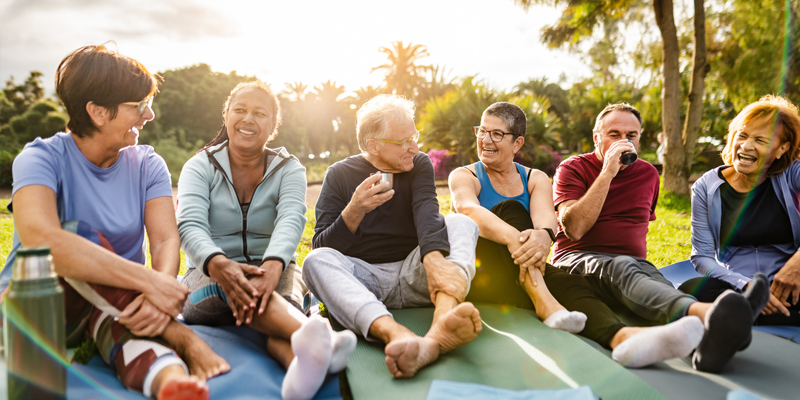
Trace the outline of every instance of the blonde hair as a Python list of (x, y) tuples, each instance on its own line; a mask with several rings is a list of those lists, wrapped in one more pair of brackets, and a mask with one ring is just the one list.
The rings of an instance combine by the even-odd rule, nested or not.
[(783, 96), (767, 95), (757, 101), (748, 105), (733, 119), (729, 125), (728, 139), (720, 157), (726, 165), (732, 166), (736, 151), (732, 145), (734, 137), (746, 126), (754, 121), (766, 119), (772, 123), (773, 132), (782, 143), (788, 142), (790, 147), (785, 156), (775, 160), (766, 172), (767, 177), (778, 175), (790, 166), (792, 162), (800, 157), (800, 115), (796, 106)]
[(367, 101), (357, 112), (356, 132), (359, 149), (365, 154), (367, 151), (367, 139), (384, 138), (389, 124), (398, 121), (402, 122), (414, 119), (415, 107), (413, 102), (401, 96), (382, 94)]

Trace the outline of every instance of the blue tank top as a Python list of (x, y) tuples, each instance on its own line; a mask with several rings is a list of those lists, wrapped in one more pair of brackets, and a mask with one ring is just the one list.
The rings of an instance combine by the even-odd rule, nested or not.
[(490, 210), (499, 203), (506, 200), (515, 200), (519, 202), (529, 211), (530, 201), (530, 196), (528, 192), (528, 178), (524, 167), (516, 162), (514, 163), (521, 177), (524, 189), (522, 194), (512, 197), (508, 197), (501, 195), (494, 189), (482, 163), (479, 161), (473, 164), (476, 174), (481, 186), (481, 190), (478, 197), (481, 206)]

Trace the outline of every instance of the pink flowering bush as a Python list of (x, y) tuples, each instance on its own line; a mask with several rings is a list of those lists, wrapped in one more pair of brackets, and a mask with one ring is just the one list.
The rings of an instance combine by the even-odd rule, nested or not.
[(426, 152), (433, 165), (435, 174), (435, 179), (447, 179), (450, 172), (456, 167), (453, 165), (454, 159), (453, 154), (445, 150), (432, 149)]

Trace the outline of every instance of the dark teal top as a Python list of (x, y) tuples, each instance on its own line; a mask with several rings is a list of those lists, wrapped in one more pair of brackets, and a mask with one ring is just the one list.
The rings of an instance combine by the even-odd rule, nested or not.
[(515, 200), (519, 202), (529, 211), (530, 201), (530, 196), (527, 189), (528, 183), (528, 177), (525, 171), (525, 167), (515, 162), (515, 164), (522, 180), (523, 186), (523, 193), (517, 196), (512, 197), (508, 197), (501, 195), (494, 189), (483, 165), (479, 160), (474, 165), (476, 173), (475, 175), (478, 179), (481, 185), (481, 190), (478, 196), (479, 201), (481, 206), (490, 210), (499, 203), (506, 200)]

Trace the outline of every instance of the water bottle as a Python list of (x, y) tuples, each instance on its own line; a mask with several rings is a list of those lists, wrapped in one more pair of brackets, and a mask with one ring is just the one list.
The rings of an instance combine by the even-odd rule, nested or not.
[[(634, 150), (626, 152), (623, 153), (620, 157), (620, 162), (624, 165), (630, 165), (634, 163), (637, 159), (638, 157), (635, 147), (634, 146)], [(633, 145), (633, 143), (629, 138), (628, 142), (632, 145)]]
[(54, 270), (49, 248), (31, 248), (18, 250), (13, 268), (13, 274), (3, 306), (8, 395), (8, 399), (66, 399), (66, 344), (64, 294)]

